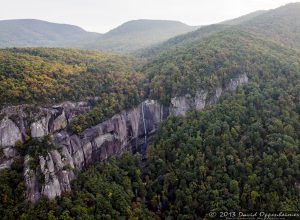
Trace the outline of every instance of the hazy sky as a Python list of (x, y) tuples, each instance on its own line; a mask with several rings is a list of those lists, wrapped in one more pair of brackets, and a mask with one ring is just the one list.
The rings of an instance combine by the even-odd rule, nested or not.
[(73, 24), (80, 26), (86, 30), (100, 32), (105, 32), (129, 20), (140, 19), (155, 19), (176, 20), (181, 21), (190, 25), (201, 25), (210, 24), (233, 18), (258, 10), (275, 8), (290, 2), (294, 2), (298, 0), (203, 0), (0, 0), (0, 20), (8, 19), (31, 18), (45, 20), (53, 22)]

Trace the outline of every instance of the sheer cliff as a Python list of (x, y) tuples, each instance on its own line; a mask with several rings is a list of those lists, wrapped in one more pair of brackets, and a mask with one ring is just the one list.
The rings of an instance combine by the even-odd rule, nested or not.
[(29, 201), (36, 202), (42, 195), (51, 199), (60, 196), (64, 193), (71, 190), (71, 181), (76, 177), (75, 170), (80, 170), (98, 161), (103, 161), (112, 156), (120, 155), (125, 152), (141, 152), (141, 146), (144, 142), (144, 136), (153, 134), (159, 123), (169, 115), (185, 115), (186, 111), (193, 108), (201, 110), (207, 106), (217, 102), (223, 93), (229, 90), (234, 91), (238, 86), (248, 82), (248, 78), (246, 74), (233, 78), (227, 86), (223, 87), (217, 87), (213, 95), (209, 96), (206, 90), (199, 91), (194, 98), (189, 94), (179, 97), (174, 97), (170, 106), (166, 106), (154, 100), (146, 100), (133, 109), (120, 112), (109, 119), (95, 126), (88, 128), (78, 135), (70, 133), (66, 128), (73, 118), (92, 109), (87, 102), (71, 103), (73, 102), (65, 102), (51, 108), (38, 108), (34, 114), (34, 121), (29, 115), (33, 113), (28, 111), (29, 106), (24, 105), (4, 108), (1, 113), (3, 117), (0, 124), (0, 137), (1, 145), (6, 158), (1, 160), (0, 169), (9, 168), (15, 158), (22, 156), (16, 149), (22, 143), (26, 144), (28, 139), (38, 139), (42, 140), (46, 137), (50, 137), (52, 147), (47, 149), (34, 163), (34, 158), (26, 151), (24, 155), (24, 174), (26, 190), (26, 196)]

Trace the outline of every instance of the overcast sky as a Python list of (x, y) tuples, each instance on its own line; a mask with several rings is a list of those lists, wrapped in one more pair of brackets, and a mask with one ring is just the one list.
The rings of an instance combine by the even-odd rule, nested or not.
[(77, 25), (87, 30), (103, 33), (129, 20), (140, 19), (152, 19), (175, 20), (181, 21), (190, 25), (203, 25), (210, 24), (233, 18), (258, 10), (275, 8), (290, 2), (295, 2), (298, 0), (205, 0), (0, 0), (0, 20), (10, 19), (31, 18), (39, 19), (54, 22), (72, 24)]

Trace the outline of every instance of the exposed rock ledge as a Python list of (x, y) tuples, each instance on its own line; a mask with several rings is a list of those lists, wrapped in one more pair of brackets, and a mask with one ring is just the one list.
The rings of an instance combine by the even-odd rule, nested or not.
[[(207, 106), (217, 102), (222, 94), (227, 90), (235, 90), (239, 85), (249, 82), (246, 73), (232, 80), (226, 88), (217, 87), (213, 95), (208, 95), (208, 91), (204, 90), (199, 90), (195, 97), (188, 95), (172, 98), (170, 107), (164, 106), (153, 100), (147, 100), (131, 110), (123, 111), (104, 122), (87, 129), (79, 135), (70, 134), (64, 130), (73, 117), (79, 114), (90, 110), (92, 108), (86, 102), (76, 103), (66, 102), (48, 109), (42, 107), (36, 114), (26, 113), (23, 106), (6, 108), (0, 112), (6, 116), (0, 121), (0, 142), (5, 155), (0, 161), (0, 170), (10, 166), (16, 153), (13, 147), (16, 141), (24, 141), (29, 129), (31, 137), (36, 138), (51, 134), (57, 149), (51, 151), (45, 156), (39, 156), (39, 169), (33, 171), (30, 167), (30, 158), (27, 154), (24, 161), (24, 174), (26, 190), (26, 196), (29, 201), (36, 202), (41, 196), (45, 196), (51, 199), (62, 195), (62, 193), (71, 190), (70, 183), (75, 177), (74, 173), (74, 169), (80, 170), (85, 167), (97, 161), (102, 161), (114, 155), (119, 155), (126, 151), (135, 152), (139, 150), (140, 145), (145, 134), (142, 115), (142, 109), (144, 109), (145, 124), (147, 133), (153, 133), (160, 122), (169, 115), (184, 115), (189, 109), (194, 108), (201, 110)], [(37, 181), (42, 178), (44, 181)]]
[(175, 97), (171, 99), (170, 113), (175, 116), (180, 115), (185, 115), (185, 114), (188, 110), (192, 108), (196, 108), (197, 110), (201, 110), (205, 108), (207, 106), (216, 103), (224, 92), (227, 91), (235, 91), (239, 85), (240, 85), (244, 84), (248, 82), (248, 78), (246, 74), (243, 74), (238, 77), (230, 80), (229, 84), (227, 86), (223, 88), (221, 87), (217, 87), (213, 95), (209, 96), (208, 91), (206, 90), (199, 90), (197, 91), (195, 96), (194, 97), (189, 94), (184, 95), (186, 96)]

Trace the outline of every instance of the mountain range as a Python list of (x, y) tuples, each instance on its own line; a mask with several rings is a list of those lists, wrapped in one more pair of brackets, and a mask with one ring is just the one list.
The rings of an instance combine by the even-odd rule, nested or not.
[(0, 21), (0, 48), (13, 47), (62, 47), (88, 49), (96, 50), (122, 52), (129, 52), (150, 46), (154, 44), (162, 42), (177, 35), (183, 34), (198, 28), (199, 27), (189, 26), (183, 23), (175, 21), (157, 20), (135, 20), (127, 22), (112, 30), (104, 34), (88, 32), (77, 26), (64, 24), (53, 23), (39, 20), (27, 19), (22, 19), (18, 20), (4, 20)]
[[(204, 26), (190, 26), (178, 21), (156, 20), (147, 20), (145, 19), (129, 21), (104, 34), (89, 32), (77, 26), (65, 24), (60, 24), (31, 19), (7, 20), (0, 21), (0, 48), (19, 47), (52, 47), (73, 48), (124, 53), (130, 53), (134, 52), (143, 53), (156, 53), (163, 50), (183, 44), (199, 40), (212, 34), (234, 26), (250, 30), (263, 37), (271, 38), (279, 43), (293, 47), (299, 47), (299, 29), (297, 28), (300, 22), (299, 8), (299, 4), (295, 3), (273, 10), (257, 11), (241, 17), (216, 24)], [(288, 12), (290, 16), (285, 16)], [(293, 16), (293, 20), (289, 19)]]
[[(145, 19), (129, 21), (104, 34), (88, 32), (77, 26), (65, 24), (60, 24), (31, 19), (9, 20), (4, 20), (0, 21), (0, 48), (15, 47), (53, 47), (74, 48), (103, 51), (109, 51), (121, 53), (128, 53), (140, 51), (144, 53), (155, 53), (162, 50), (199, 40), (212, 34), (233, 26), (251, 30), (262, 37), (271, 38), (279, 43), (293, 47), (300, 47), (299, 43), (299, 29), (295, 28), (300, 24), (299, 4), (295, 3), (274, 10), (262, 11), (257, 11), (241, 17), (216, 24), (205, 26), (190, 26), (178, 21), (156, 20), (145, 20)], [(286, 15), (288, 13), (293, 16), (294, 20), (289, 19)]]

